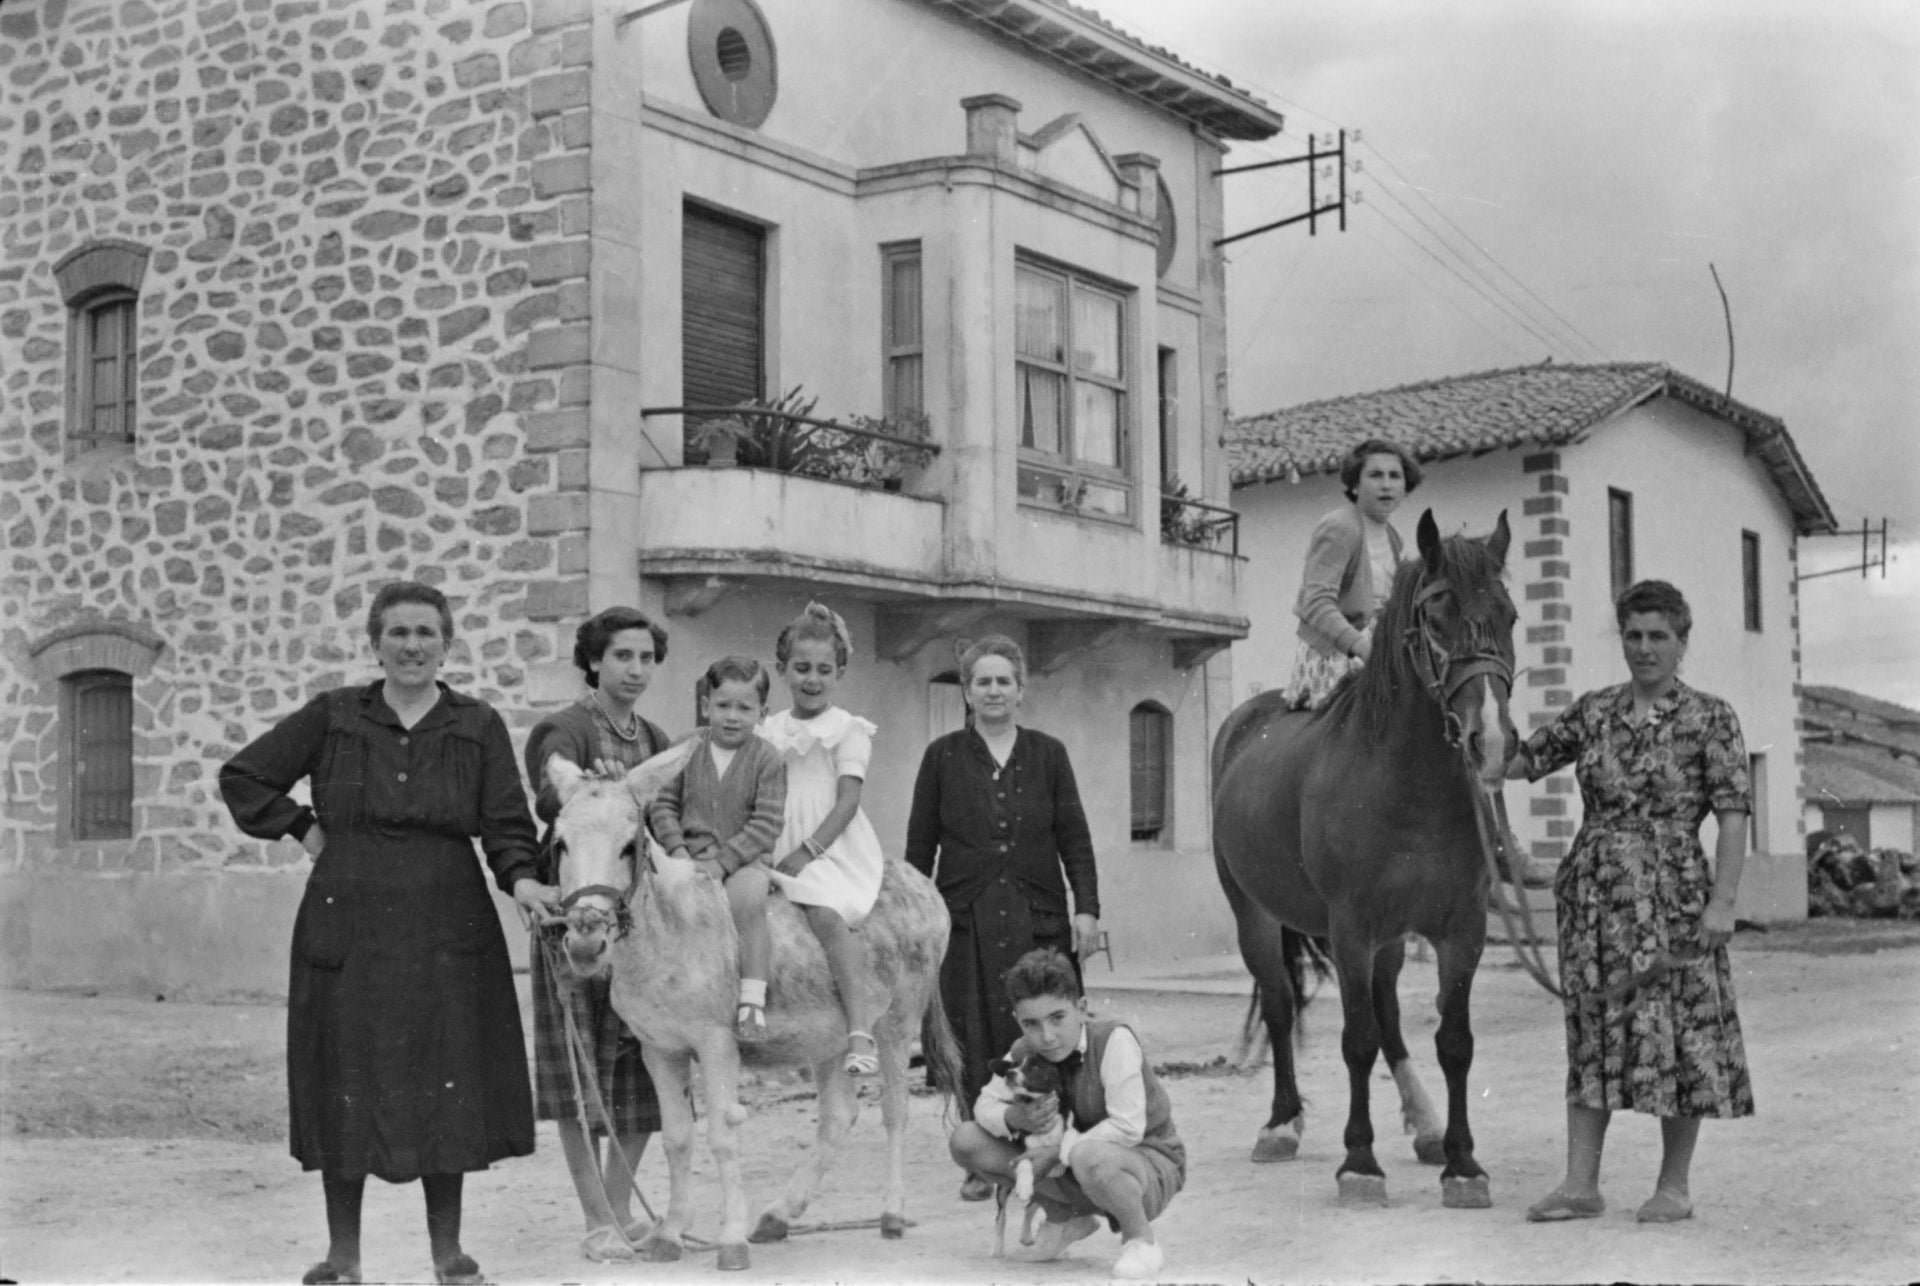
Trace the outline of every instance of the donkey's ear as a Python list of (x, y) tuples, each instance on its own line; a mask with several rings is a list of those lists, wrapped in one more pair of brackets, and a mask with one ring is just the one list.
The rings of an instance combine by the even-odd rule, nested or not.
[(1507, 512), (1503, 509), (1499, 515), (1494, 529), (1486, 541), (1486, 548), (1493, 557), (1496, 563), (1504, 567), (1510, 543), (1510, 530), (1507, 518)]
[(953, 647), (956, 664), (964, 665), (966, 653), (973, 647), (974, 639), (957, 636), (953, 641)]
[(562, 806), (578, 791), (586, 779), (586, 773), (577, 765), (557, 752), (548, 759), (545, 770), (547, 781), (551, 783)]
[(681, 773), (695, 746), (695, 739), (687, 738), (669, 749), (653, 756), (631, 770), (624, 779), (626, 787), (637, 803), (643, 808), (647, 807), (666, 785)]
[(1441, 539), (1438, 527), (1433, 515), (1433, 511), (1429, 508), (1423, 512), (1417, 527), (1416, 537), (1417, 547), (1430, 574), (1438, 574)]

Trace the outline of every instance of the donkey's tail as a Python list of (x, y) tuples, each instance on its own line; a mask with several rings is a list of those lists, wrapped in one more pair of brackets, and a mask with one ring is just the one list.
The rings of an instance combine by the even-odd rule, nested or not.
[(963, 1101), (963, 1067), (959, 1043), (950, 1024), (939, 988), (936, 983), (923, 1017), (921, 1037), (922, 1054), (931, 1083), (940, 1091), (943, 1101), (943, 1117), (950, 1120), (957, 1104), (960, 1120), (971, 1120), (971, 1104)]

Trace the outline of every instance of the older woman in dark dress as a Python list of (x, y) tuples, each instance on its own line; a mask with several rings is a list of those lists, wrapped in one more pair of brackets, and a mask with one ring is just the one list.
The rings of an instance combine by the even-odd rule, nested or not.
[[(1567, 1047), (1567, 1171), (1560, 1185), (1526, 1212), (1532, 1222), (1596, 1217), (1606, 1208), (1598, 1186), (1602, 1151), (1611, 1114), (1622, 1108), (1661, 1119), (1662, 1159), (1654, 1193), (1636, 1212), (1640, 1222), (1671, 1222), (1691, 1217), (1690, 1167), (1702, 1119), (1751, 1116), (1754, 1104), (1727, 950), (1745, 856), (1750, 793), (1747, 759), (1737, 717), (1727, 701), (1691, 688), (1676, 677), (1691, 628), (1691, 611), (1679, 590), (1664, 581), (1633, 585), (1615, 604), (1629, 683), (1588, 692), (1520, 747), (1508, 776), (1534, 779), (1573, 763), (1583, 803), (1583, 823), (1554, 880)], [(1697, 835), (1709, 812), (1717, 819), (1716, 853), (1710, 865)]]
[[(399, 583), (380, 589), (370, 608), (367, 631), (385, 677), (365, 687), (324, 692), (240, 751), (219, 773), (223, 796), (240, 829), (259, 839), (298, 838), (315, 860), (293, 934), (288, 1015), (290, 1150), (306, 1169), (322, 1171), (330, 1237), (329, 1253), (303, 1276), (306, 1283), (359, 1282), (361, 1202), (368, 1174), (396, 1183), (422, 1181), (433, 1266), (440, 1282), (482, 1282), (479, 1266), (460, 1247), (463, 1174), (534, 1150), (534, 1129), (523, 1037), (505, 938), (473, 852), (477, 837), (499, 886), (532, 912), (542, 901), (535, 865), (535, 830), (505, 725), (493, 708), (436, 681), (453, 630), (445, 595), (421, 583)], [(311, 784), (310, 808), (287, 794), (303, 778)]]
[[(970, 1106), (991, 1076), (989, 1065), (1022, 1034), (1003, 992), (1005, 971), (1036, 946), (1080, 955), (1092, 949), (1098, 937), (1099, 897), (1093, 844), (1072, 767), (1061, 741), (1015, 723), (1027, 678), (1023, 653), (1011, 639), (996, 634), (973, 644), (960, 659), (963, 688), (973, 725), (929, 744), (916, 777), (905, 852), (907, 863), (933, 877), (951, 912), (952, 930), (940, 977), (941, 996), (962, 1050), (962, 1103)], [(992, 1187), (971, 1176), (961, 1191), (967, 1199), (986, 1199)]]

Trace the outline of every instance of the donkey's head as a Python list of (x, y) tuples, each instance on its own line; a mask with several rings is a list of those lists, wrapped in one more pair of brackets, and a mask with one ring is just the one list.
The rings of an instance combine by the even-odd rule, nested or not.
[(628, 900), (646, 864), (644, 810), (661, 788), (681, 771), (692, 744), (688, 742), (646, 760), (620, 781), (594, 777), (560, 755), (549, 760), (546, 772), (562, 805), (551, 836), (557, 861), (557, 880), (567, 927), (564, 941), (566, 962), (578, 977), (594, 977), (607, 969), (609, 942), (624, 932), (629, 921)]

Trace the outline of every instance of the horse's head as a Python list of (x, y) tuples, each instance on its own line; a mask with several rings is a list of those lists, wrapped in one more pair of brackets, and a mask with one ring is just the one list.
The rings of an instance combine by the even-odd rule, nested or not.
[(1479, 539), (1441, 536), (1430, 509), (1418, 522), (1417, 543), (1421, 558), (1400, 625), (1406, 637), (1406, 655), (1421, 683), (1441, 706), (1449, 742), (1463, 751), (1470, 769), (1488, 789), (1499, 787), (1516, 734), (1508, 709), (1514, 673), (1513, 631), (1517, 615), (1502, 579), (1511, 532), (1503, 509), (1490, 536)]
[(610, 941), (626, 931), (629, 921), (628, 900), (646, 864), (644, 810), (661, 788), (682, 769), (692, 744), (688, 741), (640, 764), (619, 781), (592, 776), (560, 755), (549, 760), (546, 772), (562, 805), (551, 834), (557, 860), (557, 881), (567, 928), (564, 940), (566, 962), (578, 977), (596, 976), (607, 968)]

